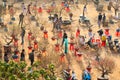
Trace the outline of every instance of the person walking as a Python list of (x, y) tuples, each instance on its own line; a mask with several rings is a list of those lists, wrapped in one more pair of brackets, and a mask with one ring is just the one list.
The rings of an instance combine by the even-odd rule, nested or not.
[(99, 13), (98, 18), (98, 25), (100, 29), (102, 19), (102, 15), (103, 14)]
[(19, 27), (21, 25), (22, 28), (24, 17), (23, 13), (22, 12), (19, 16)]
[(66, 31), (64, 31), (62, 43), (62, 46), (65, 40), (65, 38), (67, 35)]
[(27, 7), (28, 10), (27, 11), (28, 14), (31, 14), (30, 8), (32, 4), (31, 2)]
[(22, 29), (21, 34), (21, 41), (22, 39), (21, 45), (25, 44), (24, 43), (24, 37), (26, 32), (24, 27), (21, 27), (21, 31)]
[(7, 0), (2, 0), (3, 2), (3, 6), (5, 10), (7, 5)]
[(65, 48), (64, 53), (67, 54), (68, 52), (68, 39), (66, 35), (64, 39), (64, 44)]
[(31, 53), (29, 53), (29, 59), (31, 62), (31, 67), (33, 65), (34, 61), (34, 51), (33, 49)]
[(84, 70), (82, 76), (82, 80), (91, 80), (91, 76), (89, 72), (86, 70)]
[(84, 5), (83, 10), (83, 20), (85, 16), (85, 13), (87, 13), (87, 5), (88, 4)]
[(104, 12), (102, 22), (103, 23), (103, 27), (104, 27), (106, 19), (106, 16)]
[(25, 50), (23, 49), (21, 53), (21, 56), (20, 61), (25, 61)]

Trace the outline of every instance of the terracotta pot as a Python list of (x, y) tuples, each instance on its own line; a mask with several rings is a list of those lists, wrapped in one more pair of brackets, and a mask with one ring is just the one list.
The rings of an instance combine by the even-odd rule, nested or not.
[(43, 48), (42, 53), (45, 53), (47, 51), (44, 49)]
[(49, 32), (45, 30), (44, 33), (45, 34), (47, 34)]
[(55, 44), (55, 51), (59, 51), (60, 49), (59, 45), (60, 46), (59, 44)]
[(92, 68), (91, 67), (87, 67), (87, 69), (90, 73)]
[(75, 37), (71, 36), (70, 40), (73, 40), (74, 38)]
[(41, 26), (40, 29), (42, 32), (44, 30), (44, 26)]
[(54, 41), (55, 39), (55, 37), (50, 38)]

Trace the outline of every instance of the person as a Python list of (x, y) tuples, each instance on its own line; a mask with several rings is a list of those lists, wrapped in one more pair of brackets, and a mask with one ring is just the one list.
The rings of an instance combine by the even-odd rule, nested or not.
[(71, 69), (69, 68), (64, 70), (63, 71), (63, 72), (65, 80), (71, 80), (71, 76), (70, 73)]
[(4, 55), (4, 60), (7, 64), (9, 61), (8, 54), (6, 52)]
[(70, 3), (74, 4), (74, 0), (70, 0)]
[(87, 4), (85, 4), (83, 10), (83, 11), (87, 13)]
[(54, 16), (53, 23), (53, 28), (52, 30), (53, 32), (56, 27), (57, 21), (58, 21), (58, 17), (56, 16)]
[(103, 22), (103, 27), (104, 27), (106, 19), (106, 16), (104, 12), (103, 17), (103, 18), (102, 22), (103, 20), (102, 24)]
[(65, 38), (67, 35), (66, 31), (65, 30), (63, 36), (62, 45), (63, 45)]
[(102, 37), (102, 46), (105, 47), (106, 45), (106, 36), (104, 34)]
[(38, 13), (42, 13), (42, 8), (40, 6), (38, 9)]
[(23, 24), (24, 16), (22, 12), (19, 16), (19, 27), (21, 23), (21, 28)]
[(102, 15), (103, 14), (99, 13), (98, 18), (98, 23), (99, 29), (101, 24), (102, 19)]
[(92, 29), (90, 27), (88, 31), (88, 36), (91, 37), (93, 37)]
[(89, 72), (86, 70), (84, 70), (82, 76), (82, 80), (91, 80), (91, 76)]
[(10, 15), (10, 17), (11, 19), (14, 15), (14, 10), (12, 6), (9, 11)]
[(85, 42), (85, 40), (84, 36), (80, 36), (80, 45), (83, 46), (84, 46)]
[(27, 15), (27, 9), (25, 7), (23, 10), (23, 14), (26, 15)]
[(103, 30), (101, 29), (97, 31), (100, 37), (103, 35)]
[(12, 57), (14, 59), (18, 59), (17, 51), (14, 51), (14, 53)]
[(55, 27), (58, 31), (60, 26), (59, 24), (59, 21), (58, 18), (55, 24)]
[(87, 44), (92, 48), (92, 37), (88, 40)]
[(8, 0), (3, 0), (3, 6), (6, 10), (7, 3), (6, 5), (7, 1)]
[(25, 7), (26, 8), (24, 3), (21, 4), (22, 11), (24, 11)]
[(34, 51), (33, 49), (31, 53), (29, 53), (29, 60), (31, 61), (31, 65), (33, 65), (34, 61)]
[(21, 45), (25, 44), (24, 43), (24, 39), (25, 33), (26, 33), (24, 28), (22, 26), (21, 29), (22, 30), (21, 33), (21, 38), (22, 40)]
[(54, 0), (51, 5), (51, 7), (55, 8), (56, 6), (56, 4)]
[(64, 53), (67, 54), (68, 52), (68, 40), (67, 36), (65, 36), (64, 41), (65, 48)]
[(64, 6), (66, 7), (70, 7), (69, 6), (68, 2), (65, 2)]
[(71, 76), (72, 79), (70, 80), (77, 80), (77, 79), (76, 75), (74, 71), (72, 71), (72, 78)]
[(61, 30), (62, 22), (62, 17), (60, 17), (59, 20), (59, 27)]
[(20, 61), (25, 61), (25, 50), (23, 49), (21, 53), (21, 57)]
[(27, 7), (28, 10), (27, 11), (28, 14), (31, 14), (30, 8), (32, 4), (31, 2)]

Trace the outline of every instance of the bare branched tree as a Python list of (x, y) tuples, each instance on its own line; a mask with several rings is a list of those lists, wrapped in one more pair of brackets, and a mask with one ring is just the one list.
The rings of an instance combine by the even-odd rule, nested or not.
[(117, 11), (118, 11), (120, 6), (119, 5), (118, 1), (115, 1), (115, 3), (111, 2), (110, 1), (111, 5), (110, 3), (111, 7), (113, 7), (113, 8), (115, 12), (115, 17), (117, 15)]
[(113, 59), (106, 57), (102, 59), (98, 62), (97, 68), (96, 66), (97, 70), (98, 70), (102, 72), (102, 73), (101, 77), (104, 78), (105, 78), (105, 75), (108, 75), (110, 72), (111, 74), (115, 66), (115, 64), (113, 60)]

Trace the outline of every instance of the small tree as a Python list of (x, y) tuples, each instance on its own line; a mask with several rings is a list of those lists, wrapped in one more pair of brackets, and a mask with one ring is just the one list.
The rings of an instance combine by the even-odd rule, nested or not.
[(106, 57), (102, 59), (98, 62), (97, 68), (96, 66), (97, 70), (98, 70), (102, 72), (101, 78), (104, 78), (105, 80), (105, 75), (108, 75), (110, 72), (111, 74), (115, 66), (115, 64), (113, 60), (107, 57), (106, 59)]

